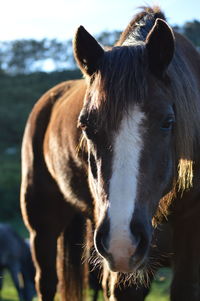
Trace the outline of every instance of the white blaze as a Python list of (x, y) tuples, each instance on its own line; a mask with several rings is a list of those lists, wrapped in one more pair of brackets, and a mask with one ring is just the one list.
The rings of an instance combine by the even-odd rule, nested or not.
[(140, 110), (139, 106), (135, 105), (132, 111), (123, 117), (119, 130), (114, 138), (112, 174), (110, 181), (109, 192), (109, 207), (108, 211), (110, 222), (110, 236), (109, 251), (120, 264), (124, 265), (124, 260), (127, 261), (134, 252), (133, 245), (131, 240), (130, 225), (131, 220), (134, 210), (136, 198), (139, 169), (139, 162), (143, 144), (141, 131), (144, 128), (141, 126), (145, 117), (144, 113)]

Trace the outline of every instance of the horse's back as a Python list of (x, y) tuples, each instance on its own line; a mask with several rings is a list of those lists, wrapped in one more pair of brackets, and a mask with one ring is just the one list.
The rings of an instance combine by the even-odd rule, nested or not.
[(31, 149), (34, 155), (39, 157), (43, 152), (43, 142), (47, 128), (56, 105), (60, 102), (61, 103), (66, 102), (71, 95), (77, 90), (79, 86), (82, 86), (82, 81), (71, 81), (63, 82), (57, 85), (45, 93), (38, 101), (35, 105), (28, 119), (25, 130), (23, 139), (22, 150), (22, 157), (30, 151), (27, 148)]
[[(64, 82), (52, 88), (43, 95), (35, 105), (28, 119), (24, 134), (22, 146), (22, 173), (21, 196), (21, 206), (23, 215), (25, 220), (29, 220), (27, 226), (32, 225), (39, 220), (39, 213), (48, 210), (53, 213), (59, 210), (62, 202), (63, 204), (63, 194), (60, 188), (63, 185), (59, 183), (59, 177), (63, 167), (67, 166), (66, 152), (71, 153), (70, 148), (77, 147), (78, 139), (77, 119), (82, 106), (86, 87), (84, 79)], [(55, 171), (56, 166), (58, 171), (58, 176)], [(31, 222), (31, 216), (35, 218)]]
[(185, 62), (187, 66), (190, 71), (188, 75), (190, 77), (192, 76), (194, 81), (195, 81), (199, 90), (199, 94), (200, 92), (200, 55), (196, 48), (193, 45), (186, 37), (176, 32), (175, 31), (176, 47), (176, 53), (179, 53), (180, 56), (183, 57)]

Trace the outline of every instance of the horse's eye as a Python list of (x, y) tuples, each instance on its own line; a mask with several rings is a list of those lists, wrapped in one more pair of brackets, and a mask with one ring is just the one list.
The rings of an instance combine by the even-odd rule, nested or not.
[(84, 133), (88, 139), (93, 139), (96, 133), (96, 131), (92, 128), (94, 127), (87, 125), (89, 124), (79, 123), (79, 126)]
[(164, 121), (161, 126), (161, 130), (164, 131), (168, 131), (172, 130), (173, 126), (175, 121), (173, 117), (169, 117), (165, 120)]
[(87, 115), (85, 116), (86, 115), (82, 115), (79, 117), (78, 126), (83, 132), (86, 136), (87, 138), (92, 140), (96, 138), (95, 137), (97, 133), (96, 127), (94, 121), (91, 117), (90, 115), (90, 120)]
[(79, 128), (83, 131), (85, 131), (87, 127), (87, 125), (83, 123), (80, 122), (78, 125)]

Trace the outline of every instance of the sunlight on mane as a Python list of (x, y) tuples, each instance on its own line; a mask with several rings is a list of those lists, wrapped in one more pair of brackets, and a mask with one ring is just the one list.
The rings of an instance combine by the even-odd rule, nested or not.
[(191, 160), (185, 159), (181, 159), (179, 160), (178, 169), (178, 191), (184, 192), (184, 190), (188, 190), (188, 189), (192, 188), (193, 184), (193, 161)]

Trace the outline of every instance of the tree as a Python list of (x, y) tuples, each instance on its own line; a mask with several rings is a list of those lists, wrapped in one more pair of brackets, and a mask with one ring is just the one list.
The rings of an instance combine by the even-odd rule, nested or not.
[(193, 42), (193, 43), (196, 47), (200, 47), (200, 22), (196, 20), (195, 20), (191, 22), (186, 22), (183, 27), (183, 32), (186, 37)]
[(117, 41), (118, 40), (121, 33), (120, 31), (107, 32), (105, 31), (101, 33), (97, 36), (97, 38), (98, 42), (104, 46), (108, 46), (109, 47), (114, 45)]

